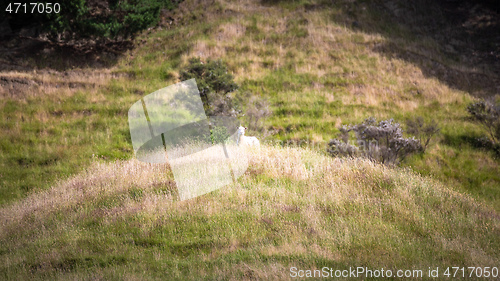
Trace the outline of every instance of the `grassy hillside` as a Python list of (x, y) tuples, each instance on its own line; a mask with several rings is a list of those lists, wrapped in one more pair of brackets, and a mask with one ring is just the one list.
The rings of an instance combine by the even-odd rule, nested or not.
[[(445, 23), (428, 21), (438, 9), (429, 1), (355, 1), (226, 1), (186, 1), (160, 22), (165, 24), (144, 32), (134, 41), (135, 46), (108, 68), (67, 68), (68, 62), (49, 61), (46, 66), (64, 64), (61, 71), (48, 68), (26, 70), (30, 62), (0, 71), (0, 279), (54, 278), (69, 279), (179, 279), (188, 276), (193, 280), (287, 279), (290, 267), (308, 268), (360, 266), (425, 270), (430, 266), (500, 266), (500, 164), (498, 155), (478, 144), (477, 139), (487, 132), (469, 120), (465, 106), (479, 97), (496, 99), (499, 76), (494, 62), (489, 64), (460, 51), (469, 47), (465, 42), (452, 43), (453, 52), (433, 30)], [(233, 96), (250, 100), (256, 97), (268, 100), (272, 114), (255, 125), (246, 115), (240, 119), (267, 145), (254, 154), (248, 172), (233, 185), (190, 201), (176, 202), (175, 187), (168, 166), (143, 164), (134, 159), (127, 119), (128, 108), (143, 96), (178, 81), (179, 73), (190, 58), (223, 59), (241, 87)], [(388, 168), (360, 159), (336, 159), (325, 155), (326, 142), (335, 137), (341, 124), (357, 123), (371, 116), (381, 119), (392, 118), (403, 123), (407, 117), (421, 116), (427, 121), (436, 120), (442, 131), (425, 152), (407, 159), (402, 168)]]
[(35, 278), (94, 279), (228, 280), (271, 279), (289, 279), (291, 267), (310, 269), (328, 267), (343, 269), (353, 266), (393, 269), (426, 269), (430, 266), (497, 266), (500, 261), (500, 217), (495, 211), (470, 197), (454, 191), (431, 179), (421, 177), (408, 170), (390, 169), (361, 159), (343, 160), (323, 156), (311, 150), (271, 147), (265, 146), (252, 154), (249, 170), (234, 184), (195, 199), (180, 202), (172, 195), (175, 189), (172, 179), (165, 172), (166, 166), (144, 164), (135, 160), (111, 162), (96, 161), (86, 171), (42, 193), (34, 194), (0, 210), (1, 225), (0, 232), (0, 275), (3, 280)]
[[(0, 141), (1, 154), (0, 203), (12, 202), (36, 190), (42, 190), (50, 186), (56, 178), (67, 177), (88, 165), (93, 154), (110, 160), (132, 158), (126, 114), (129, 107), (140, 97), (177, 81), (179, 71), (191, 57), (224, 59), (241, 87), (237, 95), (257, 96), (269, 100), (273, 115), (256, 125), (250, 123), (252, 131), (268, 141), (307, 143), (324, 151), (326, 141), (336, 136), (338, 125), (360, 122), (368, 117), (393, 118), (402, 123), (409, 117), (423, 116), (426, 121), (436, 120), (441, 128), (441, 135), (432, 143), (426, 154), (413, 157), (405, 165), (425, 175), (432, 175), (459, 190), (485, 200), (498, 211), (500, 207), (500, 178), (498, 157), (494, 152), (480, 147), (476, 139), (486, 132), (468, 119), (466, 105), (478, 96), (495, 97), (489, 85), (498, 79), (488, 65), (477, 67), (466, 58), (445, 52), (438, 40), (391, 16), (384, 6), (370, 2), (274, 1), (220, 1), (197, 3), (186, 0), (172, 16), (174, 24), (147, 31), (136, 40), (136, 47), (119, 60), (119, 64), (110, 69), (72, 69), (62, 72), (47, 70), (22, 71), (16, 70), (2, 72), (0, 126), (4, 137)], [(397, 11), (408, 12), (414, 8), (402, 5)], [(425, 23), (425, 18), (414, 17)]]

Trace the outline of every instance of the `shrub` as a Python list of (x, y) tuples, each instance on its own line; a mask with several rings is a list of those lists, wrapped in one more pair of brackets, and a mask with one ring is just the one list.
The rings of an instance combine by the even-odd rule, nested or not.
[(478, 101), (480, 102), (475, 102), (468, 105), (467, 110), (475, 122), (481, 124), (487, 131), (492, 143), (495, 145), (499, 145), (500, 137), (500, 106), (484, 101)]
[(190, 58), (187, 67), (180, 73), (180, 80), (184, 81), (190, 79), (195, 78), (204, 106), (205, 111), (208, 116), (212, 116), (216, 115), (223, 116), (235, 116), (239, 113), (233, 108), (232, 97), (228, 94), (238, 88), (238, 85), (234, 82), (233, 77), (228, 71), (226, 66), (221, 60), (209, 60), (205, 63), (200, 60), (200, 58)]
[(270, 116), (271, 112), (270, 106), (268, 100), (260, 97), (256, 95), (253, 95), (246, 99), (246, 109), (245, 114), (247, 118), (249, 127), (255, 130), (262, 128), (262, 119)]
[[(234, 81), (233, 77), (229, 72), (226, 65), (220, 60), (208, 60), (204, 62), (199, 58), (190, 58), (188, 63), (180, 73), (180, 80), (196, 79), (197, 84), (206, 114), (211, 121), (211, 126), (220, 126), (217, 123), (224, 119), (212, 118), (215, 116), (220, 116), (239, 117), (246, 116), (249, 128), (256, 130), (262, 129), (261, 119), (270, 115), (271, 113), (269, 102), (265, 99), (248, 91), (232, 92), (240, 88)], [(212, 140), (219, 143), (218, 138)]]
[(420, 142), (423, 153), (427, 148), (430, 141), (440, 130), (437, 124), (434, 119), (429, 123), (425, 123), (422, 117), (415, 117), (417, 118), (407, 120), (407, 133), (416, 137)]
[(354, 157), (359, 155), (359, 148), (354, 145), (349, 144), (348, 142), (344, 142), (340, 140), (336, 139), (332, 139), (328, 144), (328, 146), (327, 150), (330, 154), (331, 155), (335, 157), (340, 157), (345, 156)]
[[(393, 119), (377, 122), (375, 118), (369, 118), (360, 124), (352, 126), (341, 126), (339, 139), (332, 139), (328, 144), (327, 152), (334, 157), (345, 156), (353, 157), (358, 156), (365, 157), (374, 161), (382, 163), (386, 165), (396, 165), (403, 161), (407, 156), (422, 150), (421, 142), (414, 138), (404, 138), (402, 130), (399, 123), (394, 123)], [(350, 132), (354, 132), (356, 140), (356, 144), (349, 144)]]
[(176, 0), (105, 0), (101, 1), (70, 0), (59, 2), (61, 12), (57, 13), (20, 13), (15, 15), (4, 12), (3, 7), (1, 16), (5, 16), (9, 20), (9, 24), (12, 29), (18, 29), (35, 25), (41, 27), (41, 29), (49, 33), (53, 39), (57, 38), (65, 40), (84, 38), (95, 38), (97, 39), (106, 37), (115, 38), (119, 36), (128, 37), (142, 30), (154, 25), (158, 22), (161, 9), (174, 9), (180, 1)]
[(214, 126), (210, 131), (211, 134), (210, 135), (211, 143), (214, 144), (224, 143), (230, 136), (229, 131), (228, 133), (227, 127), (223, 126)]

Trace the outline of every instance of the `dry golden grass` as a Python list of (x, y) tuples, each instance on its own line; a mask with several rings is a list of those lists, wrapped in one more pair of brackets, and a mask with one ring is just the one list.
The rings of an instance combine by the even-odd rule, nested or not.
[[(447, 104), (461, 101), (464, 93), (450, 88), (437, 80), (426, 77), (418, 67), (400, 59), (387, 57), (376, 48), (389, 42), (380, 34), (354, 30), (335, 24), (320, 10), (291, 12), (283, 9), (279, 6), (262, 6), (259, 1), (219, 1), (224, 8), (237, 11), (236, 15), (223, 22), (213, 33), (196, 41), (192, 50), (183, 56), (183, 62), (190, 57), (197, 56), (203, 59), (223, 59), (229, 63), (238, 81), (249, 79), (259, 79), (288, 64), (295, 61), (295, 73), (300, 74), (312, 74), (320, 79), (326, 75), (338, 75), (357, 82), (347, 84), (347, 95), (342, 96), (343, 104), (378, 106), (384, 103), (389, 103), (404, 111), (412, 112), (420, 106), (426, 106), (436, 101), (440, 104)], [(428, 49), (423, 49), (413, 43), (402, 40), (400, 44), (410, 52), (428, 52), (419, 54), (433, 60), (438, 56), (431, 42), (418, 42), (429, 45)], [(304, 27), (307, 31), (307, 37), (301, 38), (286, 34), (290, 20), (301, 19), (305, 21)], [(320, 95), (328, 95), (332, 90), (319, 83), (306, 84), (304, 91), (316, 91)], [(253, 23), (262, 36), (262, 40), (258, 41), (250, 35), (245, 33)], [(282, 36), (286, 41), (273, 41), (272, 36)], [(246, 50), (240, 52), (234, 50)], [(291, 57), (286, 56), (293, 53)], [(346, 68), (349, 72), (345, 73)]]
[[(206, 195), (184, 201), (176, 200), (174, 181), (167, 165), (148, 165), (134, 160), (105, 163), (96, 161), (83, 172), (55, 185), (47, 191), (30, 194), (24, 199), (0, 207), (0, 272), (3, 276), (42, 277), (113, 279), (142, 279), (144, 272), (165, 274), (164, 279), (180, 279), (190, 272), (195, 280), (209, 273), (214, 279), (287, 279), (289, 266), (296, 261), (312, 269), (328, 261), (348, 266), (355, 263), (376, 266), (418, 266), (467, 264), (499, 265), (500, 215), (480, 200), (453, 190), (454, 182), (444, 184), (403, 169), (392, 169), (361, 159), (334, 159), (305, 149), (264, 146), (253, 153), (249, 169), (237, 182)], [(283, 101), (296, 114), (322, 96), (326, 103), (346, 107), (357, 105), (346, 114), (337, 109), (318, 115), (318, 122), (331, 122), (331, 127), (367, 118), (367, 107), (382, 109), (369, 113), (383, 119), (388, 114), (413, 112), (430, 105), (463, 107), (469, 96), (425, 75), (420, 68), (407, 61), (383, 55), (375, 48), (388, 40), (382, 36), (348, 28), (332, 21), (321, 10), (289, 12), (278, 5), (261, 5), (261, 0), (242, 1), (218, 1), (223, 10), (233, 10), (233, 16), (222, 19), (210, 8), (203, 17), (210, 25), (208, 34), (199, 34), (189, 26), (180, 26), (178, 32), (157, 32), (122, 62), (141, 78), (110, 85), (109, 78), (116, 78), (111, 69), (90, 73), (70, 72), (66, 78), (59, 72), (25, 73), (4, 73), (5, 78), (34, 81), (17, 98), (46, 96), (55, 102), (80, 90), (87, 96), (87, 103), (98, 103), (128, 88), (132, 88), (118, 106), (112, 97), (101, 114), (90, 115), (82, 125), (86, 132), (96, 129), (104, 137), (91, 144), (89, 150), (113, 137), (108, 127), (115, 123), (99, 123), (110, 109), (118, 111), (136, 97), (129, 93), (144, 94), (164, 85), (166, 76), (178, 73), (163, 43), (190, 42), (173, 48), (181, 65), (194, 55), (209, 59), (225, 59), (239, 82), (268, 78), (270, 85), (256, 83), (257, 93), (275, 92), (274, 102)], [(432, 156), (422, 160), (426, 166), (437, 167), (457, 155), (457, 151), (444, 144), (428, 149)], [(298, 90), (279, 89), (285, 78), (274, 78), (275, 73), (287, 76), (312, 75)], [(53, 148), (46, 144), (47, 150), (68, 149), (68, 139), (78, 143), (87, 141), (82, 130), (66, 135), (71, 123), (57, 140), (61, 147)], [(286, 116), (277, 125), (282, 127), (311, 124), (306, 116)], [(54, 113), (42, 109), (28, 117), (44, 123), (55, 120)], [(302, 19), (301, 27), (307, 31), (307, 35), (287, 34), (295, 19)], [(73, 109), (62, 113), (80, 120), (85, 113), (76, 101)], [(422, 42), (430, 47), (420, 53), (438, 61), (432, 42)], [(308, 134), (313, 141), (322, 142), (322, 126)], [(489, 158), (478, 162), (481, 168), (496, 168), (497, 164)], [(413, 52), (421, 51), (418, 46), (403, 40), (400, 45)], [(52, 134), (47, 125), (33, 130), (42, 137)], [(23, 135), (22, 124), (18, 122), (9, 127), (10, 132)], [(13, 97), (13, 88), (3, 87), (1, 97)], [(180, 12), (188, 13), (195, 1), (186, 1)], [(292, 130), (287, 136), (300, 138), (305, 136)], [(104, 93), (98, 89), (104, 86), (116, 89)], [(493, 186), (496, 180), (484, 181), (486, 187)], [(17, 111), (12, 117), (21, 118), (23, 113)], [(476, 160), (486, 154), (473, 153)], [(450, 111), (440, 111), (447, 119)], [(158, 75), (160, 65), (165, 76)], [(329, 76), (333, 81), (321, 82)]]
[(104, 69), (100, 70), (90, 69), (83, 69), (81, 70), (74, 70), (61, 72), (50, 70), (36, 70), (29, 72), (10, 71), (0, 73), (0, 79), (2, 79), (2, 87), (0, 87), (0, 97), (5, 98), (9, 98), (15, 100), (23, 100), (37, 97), (47, 99), (61, 99), (70, 96), (77, 91), (85, 90), (89, 95), (96, 95), (103, 87), (108, 85), (111, 78), (117, 78), (124, 75), (113, 73), (113, 69)]
[[(274, 191), (274, 201), (268, 210), (274, 212), (280, 209), (275, 206), (298, 199), (313, 203), (326, 202), (344, 203), (352, 200), (371, 204), (370, 196), (373, 195), (369, 182), (377, 183), (377, 179), (397, 180), (397, 198), (385, 198), (385, 204), (391, 203), (398, 204), (396, 199), (403, 198), (416, 207), (417, 195), (411, 194), (413, 188), (424, 188), (426, 192), (431, 192), (443, 198), (459, 198), (462, 203), (479, 208), (479, 203), (466, 196), (443, 187), (429, 179), (423, 179), (407, 171), (395, 170), (361, 159), (337, 159), (319, 155), (315, 152), (296, 148), (277, 148), (264, 146), (260, 149), (253, 151), (250, 168), (246, 175), (234, 185), (222, 189), (217, 196), (202, 196), (197, 199), (174, 203), (173, 196), (147, 194), (141, 203), (128, 202), (134, 205), (127, 207), (136, 210), (137, 204), (150, 211), (157, 210), (153, 207), (163, 207), (168, 206), (173, 208), (200, 205), (202, 211), (208, 214), (214, 213), (223, 206), (217, 197), (231, 197), (242, 199), (251, 193), (266, 192), (274, 187), (265, 185), (253, 179), (254, 174), (264, 174), (270, 178), (286, 178), (301, 182), (314, 181), (309, 185), (291, 187), (296, 191), (305, 192), (308, 196), (300, 199), (298, 194), (285, 189)], [(1, 209), (2, 226), (19, 223), (26, 215), (35, 215), (41, 219), (49, 212), (72, 206), (101, 197), (122, 193), (132, 188), (138, 188), (147, 191), (163, 185), (175, 188), (169, 176), (168, 166), (161, 164), (148, 164), (133, 160), (104, 163), (98, 161), (83, 173), (57, 185), (45, 192), (34, 194), (26, 199)], [(314, 222), (317, 210), (307, 209), (304, 214)], [(241, 187), (247, 183), (255, 183), (249, 190)], [(201, 200), (209, 205), (198, 204)], [(280, 199), (286, 199), (284, 203)]]
[[(309, 257), (343, 263), (355, 260), (375, 266), (426, 264), (431, 255), (425, 251), (445, 252), (453, 251), (459, 254), (467, 264), (495, 265), (499, 262), (498, 249), (493, 248), (499, 241), (486, 241), (500, 232), (500, 215), (468, 196), (453, 191), (430, 179), (421, 177), (407, 170), (389, 168), (361, 159), (334, 159), (306, 149), (263, 146), (251, 151), (250, 168), (237, 182), (211, 193), (190, 200), (178, 201), (172, 194), (158, 191), (175, 189), (171, 174), (167, 173), (168, 166), (144, 164), (134, 160), (105, 163), (97, 161), (83, 173), (56, 185), (48, 191), (35, 194), (0, 209), (1, 226), (0, 241), (8, 242), (13, 251), (2, 258), (4, 262), (3, 268), (15, 267), (32, 259), (48, 261), (42, 267), (44, 272), (52, 272), (52, 266), (65, 260), (65, 251), (54, 249), (29, 257), (19, 254), (26, 245), (67, 236), (73, 248), (80, 249), (78, 241), (92, 234), (81, 225), (85, 222), (96, 222), (100, 229), (113, 227), (123, 221), (148, 237), (160, 226), (166, 229), (177, 229), (172, 223), (180, 221), (193, 232), (184, 232), (176, 243), (193, 243), (204, 230), (213, 243), (208, 252), (192, 249), (187, 252), (193, 262), (222, 261), (210, 269), (193, 268), (190, 276), (204, 276), (208, 274), (235, 280), (249, 274), (257, 278), (287, 278), (288, 264), (279, 259), (274, 262), (263, 261), (258, 257), (294, 257), (299, 260)], [(155, 259), (156, 263), (175, 262), (174, 257), (160, 249)], [(239, 255), (243, 252), (256, 258), (245, 261), (224, 260), (226, 256)], [(186, 274), (172, 269), (167, 274), (180, 277)], [(413, 254), (408, 256), (399, 250), (410, 247)], [(265, 236), (274, 237), (272, 241), (261, 240)], [(107, 274), (115, 268), (102, 268)], [(313, 269), (315, 262), (305, 261)], [(136, 255), (145, 255), (140, 248)], [(164, 248), (171, 245), (166, 239)], [(470, 229), (481, 229), (473, 234)]]
[[(85, 201), (91, 201), (101, 196), (107, 196), (126, 191), (133, 187), (141, 188), (146, 190), (155, 186), (166, 184), (170, 184), (170, 182), (166, 177), (167, 166), (147, 164), (135, 160), (131, 160), (107, 164), (96, 161), (87, 171), (55, 186), (49, 190), (36, 194), (25, 199), (6, 208), (2, 208), (0, 212), (0, 217), (2, 220), (2, 227), (0, 231), (6, 230), (8, 225), (18, 225), (26, 216), (34, 216), (42, 221), (44, 216), (51, 212), (74, 206)], [(172, 198), (166, 200), (172, 201)]]

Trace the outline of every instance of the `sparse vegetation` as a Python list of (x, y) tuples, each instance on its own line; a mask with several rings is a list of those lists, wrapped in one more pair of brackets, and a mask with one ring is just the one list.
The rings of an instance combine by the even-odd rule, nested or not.
[(271, 116), (271, 109), (268, 100), (257, 95), (252, 95), (251, 93), (247, 93), (250, 97), (246, 96), (247, 100), (245, 101), (241, 101), (240, 104), (246, 105), (245, 115), (248, 122), (249, 127), (256, 131), (263, 131), (265, 128), (264, 122), (267, 117)]
[(434, 119), (429, 123), (425, 123), (423, 118), (419, 116), (412, 119), (407, 119), (406, 125), (407, 131), (406, 129), (407, 134), (414, 136), (420, 141), (420, 145), (424, 153), (425, 152), (431, 140), (435, 135), (439, 133), (440, 130), (436, 121)]
[[(422, 149), (420, 142), (413, 137), (404, 139), (402, 130), (399, 123), (395, 123), (393, 119), (384, 120), (377, 123), (376, 118), (369, 118), (359, 124), (351, 126), (343, 126), (339, 129), (341, 140), (335, 139), (329, 141), (327, 151), (333, 156), (348, 156), (353, 157), (358, 156), (365, 157), (371, 160), (387, 165), (396, 165), (403, 161), (408, 156)], [(356, 145), (352, 145), (348, 143), (350, 138), (350, 132), (354, 132), (356, 140)]]
[(473, 120), (481, 125), (486, 130), (491, 141), (495, 145), (500, 145), (500, 105), (495, 105), (489, 102), (483, 101), (478, 101), (480, 102), (475, 102), (468, 105), (467, 110), (471, 116)]

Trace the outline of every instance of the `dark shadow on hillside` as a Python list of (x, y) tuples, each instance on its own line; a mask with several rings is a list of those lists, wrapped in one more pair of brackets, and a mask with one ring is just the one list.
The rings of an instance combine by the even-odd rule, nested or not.
[(76, 68), (83, 68), (87, 67), (96, 68), (106, 68), (116, 64), (119, 58), (126, 51), (132, 48), (133, 44), (131, 40), (113, 41), (109, 40), (101, 42), (96, 42), (92, 40), (80, 40), (76, 42), (63, 43), (46, 40), (33, 36), (24, 36), (20, 31), (18, 33), (3, 37), (0, 41), (0, 71), (30, 71), (36, 69), (50, 69), (60, 71), (64, 71)]
[(491, 152), (493, 159), (500, 160), (500, 144), (496, 144), (491, 141), (487, 136), (483, 135), (478, 135), (472, 134), (474, 135), (462, 134), (458, 135), (450, 134), (444, 134), (442, 143), (451, 146), (461, 149), (463, 145), (467, 145), (473, 148)]
[(119, 4), (125, 1), (107, 0), (89, 0), (85, 1), (60, 1), (60, 3), (48, 3), (54, 6), (46, 7), (54, 12), (35, 12), (46, 6), (36, 6), (38, 10), (32, 9), (30, 14), (25, 6), (19, 6), (14, 3), (2, 5), (0, 12), (0, 71), (10, 70), (25, 71), (36, 69), (42, 69), (64, 71), (76, 68), (107, 68), (117, 63), (119, 57), (133, 47), (133, 39), (134, 35), (150, 26), (154, 21), (158, 9), (172, 10), (179, 2), (167, 0), (160, 0), (148, 1), (144, 6), (138, 5)]
[[(500, 18), (499, 7), (489, 0), (420, 0), (410, 1), (381, 0), (367, 2), (366, 6), (360, 4), (355, 1), (351, 3), (352, 27), (368, 32), (377, 32), (389, 39), (387, 43), (373, 46), (373, 50), (392, 58), (393, 57), (408, 61), (418, 66), (427, 77), (435, 77), (453, 88), (464, 91), (481, 98), (490, 98), (500, 93)], [(411, 50), (402, 44), (407, 39), (416, 43), (417, 49)], [(367, 9), (368, 19), (374, 22), (363, 22), (363, 18), (356, 17), (363, 14), (363, 9)], [(423, 42), (435, 42), (437, 47), (425, 47)]]
[(412, 51), (400, 46), (398, 37), (394, 37), (394, 33), (381, 31), (381, 33), (391, 40), (386, 45), (373, 47), (375, 50), (390, 57), (395, 57), (409, 61), (420, 67), (424, 74), (429, 77), (435, 77), (446, 83), (451, 87), (468, 92), (476, 96), (484, 98), (492, 97), (500, 93), (500, 15), (499, 6), (488, 0), (460, 0), (446, 1), (416, 0), (401, 5), (396, 1), (380, 1), (379, 5), (372, 5), (370, 9), (378, 9), (378, 13), (388, 20), (386, 24), (397, 24), (413, 33), (413, 40), (419, 41), (427, 40), (437, 42), (439, 54), (436, 59), (424, 54), (428, 53), (432, 54), (433, 50), (427, 51), (423, 46), (421, 50)]
[[(321, 0), (312, 2), (303, 5), (304, 11), (330, 9), (332, 12), (331, 19), (339, 24), (355, 30), (371, 33), (381, 34), (388, 39), (385, 43), (372, 46), (373, 50), (391, 58), (399, 58), (417, 65), (427, 77), (435, 77), (453, 88), (468, 92), (477, 97), (490, 98), (500, 94), (500, 6), (497, 0), (416, 0), (410, 1), (388, 0), (338, 0), (334, 1)], [(285, 4), (285, 1), (275, 0), (261, 0), (263, 5)], [(413, 49), (408, 48), (407, 42), (411, 42)]]

